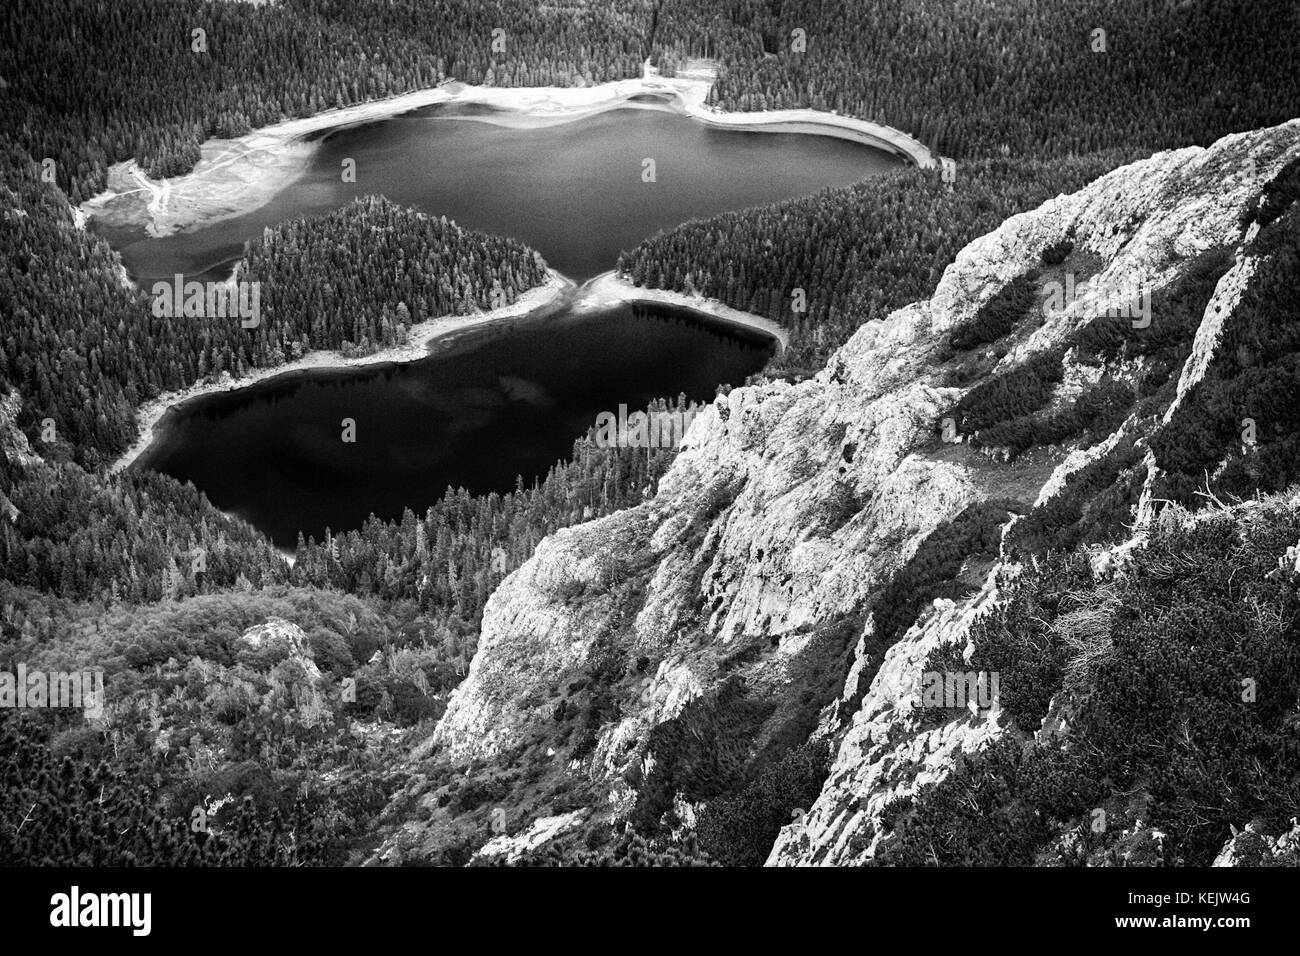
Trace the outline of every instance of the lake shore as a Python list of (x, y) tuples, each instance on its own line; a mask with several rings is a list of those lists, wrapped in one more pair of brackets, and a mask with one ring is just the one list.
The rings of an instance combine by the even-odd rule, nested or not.
[(199, 382), (180, 390), (162, 394), (142, 404), (136, 411), (139, 430), (136, 440), (108, 469), (113, 474), (131, 466), (156, 440), (168, 413), (174, 409), (209, 395), (246, 389), (278, 377), (312, 371), (338, 370), (384, 364), (402, 364), (417, 361), (427, 356), (431, 345), (440, 339), (485, 325), (528, 316), (554, 305), (575, 288), (574, 283), (554, 270), (549, 270), (547, 282), (526, 291), (512, 305), (464, 316), (441, 316), (415, 325), (408, 332), (408, 342), (363, 356), (345, 356), (337, 352), (322, 350), (311, 351), (300, 359), (269, 368), (258, 368), (237, 379), (224, 372), (218, 380)]
[(150, 236), (160, 237), (253, 212), (305, 173), (318, 144), (309, 137), (327, 130), (379, 121), (428, 107), (450, 104), (487, 106), (507, 115), (472, 119), (523, 126), (554, 125), (621, 108), (671, 109), (714, 127), (741, 131), (805, 133), (846, 139), (889, 152), (926, 169), (936, 164), (928, 149), (912, 137), (891, 127), (828, 112), (806, 109), (729, 113), (705, 105), (715, 76), (710, 69), (685, 70), (666, 78), (647, 66), (643, 76), (585, 87), (485, 87), (450, 81), (437, 86), (278, 123), (237, 138), (209, 140), (202, 145), (200, 162), (188, 173), (161, 181), (148, 180), (132, 160), (114, 165), (109, 171), (106, 190), (78, 207), (78, 223), (93, 220), (112, 227), (143, 227)]
[(615, 271), (609, 271), (595, 277), (584, 284), (572, 306), (573, 311), (579, 312), (622, 304), (658, 304), (679, 307), (708, 317), (724, 324), (759, 332), (775, 341), (779, 352), (783, 352), (790, 342), (788, 332), (776, 322), (765, 317), (735, 309), (717, 300), (700, 295), (690, 295), (669, 290), (639, 287)]

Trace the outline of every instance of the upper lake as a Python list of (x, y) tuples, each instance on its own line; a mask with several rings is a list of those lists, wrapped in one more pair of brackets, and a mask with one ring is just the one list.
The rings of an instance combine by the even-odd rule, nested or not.
[[(303, 174), (266, 204), (253, 212), (162, 238), (149, 238), (142, 229), (90, 225), (119, 251), (129, 273), (141, 284), (178, 273), (205, 278), (225, 278), (247, 242), (266, 227), (296, 216), (332, 211), (365, 194), (381, 194), (399, 203), (453, 219), (461, 226), (518, 238), (539, 251), (553, 268), (579, 283), (615, 266), (619, 250), (629, 250), (647, 237), (690, 219), (812, 193), (823, 187), (849, 184), (900, 165), (898, 157), (845, 140), (811, 135), (717, 129), (664, 109), (624, 108), (547, 126), (518, 125), (520, 115), (481, 107), (440, 106), (386, 120), (326, 132), (320, 138)], [(355, 160), (356, 183), (342, 182), (343, 160)], [(655, 182), (642, 181), (645, 159), (654, 159)]]

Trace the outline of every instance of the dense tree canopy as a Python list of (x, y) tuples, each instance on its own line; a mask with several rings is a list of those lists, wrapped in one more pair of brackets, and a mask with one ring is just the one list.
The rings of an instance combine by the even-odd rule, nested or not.
[[(266, 5), (185, 0), (13, 0), (0, 11), (0, 397), (18, 396), (15, 429), (0, 421), (0, 663), (97, 664), (108, 673), (113, 716), (105, 727), (0, 719), (0, 861), (34, 863), (337, 863), (363, 844), (392, 791), (393, 737), (436, 719), (474, 651), (483, 607), (496, 585), (556, 529), (634, 505), (654, 490), (674, 451), (598, 448), (589, 434), (544, 478), (504, 496), (449, 492), (429, 510), (299, 543), (292, 566), (257, 531), (219, 512), (194, 488), (148, 472), (107, 476), (102, 467), (131, 443), (141, 402), (221, 373), (238, 376), (325, 348), (356, 354), (399, 343), (418, 321), (505, 304), (545, 279), (545, 263), (517, 241), (471, 233), (378, 199), (271, 228), (245, 249), (238, 276), (262, 284), (261, 323), (158, 316), (106, 244), (79, 228), (71, 208), (102, 188), (111, 165), (130, 159), (155, 178), (190, 170), (204, 140), (442, 82), (573, 86), (638, 75), (647, 58), (669, 75), (707, 57), (719, 71), (708, 102), (729, 111), (811, 107), (888, 123), (958, 161), (956, 182), (911, 169), (814, 196), (683, 224), (623, 255), (617, 265), (639, 285), (701, 293), (784, 323), (792, 345), (767, 371), (796, 378), (815, 372), (855, 329), (929, 293), (958, 250), (1005, 219), (1135, 157), (1289, 119), (1300, 97), (1291, 55), (1300, 45), (1300, 13), (1290, 0), (1085, 0), (1075, 3), (926, 0), (643, 0), (630, 4), (533, 5), (522, 0), (288, 0)], [(1208, 859), (1224, 822), (1295, 802), (1293, 729), (1276, 706), (1242, 711), (1225, 690), (1243, 665), (1274, 676), (1277, 700), (1295, 698), (1294, 635), (1265, 627), (1262, 608), (1291, 621), (1295, 588), (1266, 574), (1280, 549), (1296, 540), (1293, 514), (1248, 531), (1214, 526), (1161, 538), (1125, 587), (1135, 613), (1115, 620), (1073, 755), (997, 753), (908, 809), (916, 836), (891, 850), (895, 862), (1031, 860), (1046, 849), (1050, 825), (1083, 813), (1093, 781), (1145, 771), (1174, 851), (1194, 863)], [(1149, 443), (1165, 473), (1156, 491), (1190, 504), (1202, 475), (1219, 464), (1221, 486), (1241, 495), (1295, 481), (1296, 180), (1292, 169), (1253, 212), (1267, 260), (1202, 383)], [(1087, 404), (1041, 414), (1059, 365), (1044, 361), (973, 391), (955, 411), (978, 445), (1025, 448), (1079, 435), (1171, 387), (1187, 351), (1190, 322), (1225, 263), (1211, 260), (1170, 295), (1150, 336), (1127, 343), (1149, 370), (1131, 395), (1105, 380)], [(715, 709), (676, 728), (685, 744), (651, 789), (655, 825), (679, 778), (717, 802), (700, 816), (705, 850), (729, 863), (760, 861), (778, 827), (818, 792), (828, 755), (792, 746), (750, 779), (718, 761), (751, 746), (740, 730), (719, 739)], [(1115, 537), (1144, 478), (1143, 448), (1128, 440), (1066, 481), (1062, 494), (1017, 524), (1011, 547), (1033, 552)], [(969, 556), (991, 561), (1008, 502), (976, 507), (927, 540), (875, 607), (882, 642), (895, 639), (934, 596), (966, 592)], [(1018, 588), (1009, 607), (975, 636), (976, 665), (1012, 668), (1053, 692), (1065, 678), (1060, 640), (1014, 643), (1061, 614), (1061, 593), (1084, 586), (1078, 567), (1062, 559)], [(250, 664), (232, 650), (240, 632), (272, 615), (300, 625), (322, 680), (304, 683), (301, 663)], [(974, 374), (966, 353), (999, 342), (1022, 306), (1027, 279), (950, 342), (954, 376)], [(958, 804), (998, 810), (994, 797), (1024, 782), (1034, 794), (1004, 812), (1012, 825), (950, 827)], [(637, 863), (662, 849), (628, 835), (579, 859)], [(1072, 342), (1087, 361), (1111, 361), (1116, 345), (1099, 326)], [(1266, 791), (1241, 754), (1221, 745), (1233, 733), (1278, 772)], [(582, 711), (582, 739), (591, 742), (617, 705), (610, 694)], [(223, 801), (208, 835), (186, 825), (193, 807)], [(1048, 702), (1043, 694), (1008, 703), (1028, 725)], [(1220, 800), (1214, 829), (1200, 824), (1190, 800)], [(470, 779), (454, 799), (472, 809), (487, 797)], [(1189, 758), (1188, 728), (1214, 773)], [(1185, 721), (1185, 699), (1203, 704), (1193, 727)], [(1158, 704), (1135, 713), (1132, 687)], [(1258, 426), (1245, 444), (1238, 422), (1249, 416)], [(1171, 665), (1193, 653), (1201, 671)]]
[(278, 366), (316, 348), (360, 355), (403, 342), (413, 324), (444, 315), (461, 315), (513, 303), (520, 293), (543, 282), (548, 273), (541, 257), (516, 240), (463, 230), (443, 217), (430, 217), (370, 196), (324, 216), (286, 221), (249, 243), (236, 271), (241, 282), (258, 284), (259, 325), (246, 329), (241, 315), (160, 315), (150, 290), (125, 285), (110, 249), (75, 226), (63, 200), (51, 188), (24, 176), (6, 196), (21, 205), (4, 213), (9, 225), (0, 235), (7, 263), (0, 282), (7, 320), (0, 336), (0, 377), (25, 398), (19, 424), (36, 440), (46, 417), (53, 420), (57, 446), (74, 459), (92, 465), (123, 451), (134, 435), (133, 409), (144, 400), (226, 373), (239, 378), (252, 369)]
[(449, 78), (493, 85), (578, 85), (638, 74), (644, 59), (651, 3), (541, 8), (524, 0), (401, 0), (379, 3), (344, 0), (289, 0), (263, 5), (202, 0), (17, 0), (0, 10), (0, 75), (7, 85), (0, 104), (1, 128), (32, 161), (55, 159), (59, 182), (75, 205), (102, 188), (109, 165), (132, 158), (152, 176), (172, 176), (192, 168), (205, 138), (235, 136), (278, 121), (437, 84)]
[(1130, 145), (1143, 151), (1210, 142), (1227, 133), (1286, 121), (1300, 97), (1300, 80), (1285, 66), (1300, 46), (1300, 11), (1288, 0), (1118, 0), (1073, 0), (1069, 2), (950, 0), (732, 0), (722, 5), (691, 0), (664, 0), (656, 42), (669, 66), (697, 56), (720, 60), (719, 78), (709, 102), (730, 111), (810, 107), (878, 121), (912, 134), (940, 154), (965, 159), (1003, 155), (1061, 157)]

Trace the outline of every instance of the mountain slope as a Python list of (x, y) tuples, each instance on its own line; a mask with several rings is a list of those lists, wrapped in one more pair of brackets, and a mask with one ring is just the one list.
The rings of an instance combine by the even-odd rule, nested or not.
[[(1275, 388), (1288, 376), (1287, 353), (1263, 333), (1296, 314), (1295, 295), (1271, 298), (1286, 314), (1263, 323), (1242, 305), (1295, 262), (1294, 180), (1300, 148), (1300, 121), (1136, 162), (1012, 220), (962, 250), (931, 296), (859, 331), (814, 379), (735, 389), (697, 416), (657, 495), (641, 506), (554, 534), (498, 588), (486, 607), (478, 653), (433, 735), (412, 754), (411, 782), (392, 804), (379, 861), (464, 859), (496, 831), (535, 846), (534, 820), (558, 841), (600, 846), (612, 821), (664, 840), (693, 828), (702, 850), (727, 863), (869, 863), (907, 821), (898, 802), (948, 779), (965, 758), (1043, 714), (1026, 702), (1041, 675), (1007, 666), (998, 701), (968, 717), (918, 707), (917, 690), (933, 653), (966, 643), (978, 618), (1007, 603), (1009, 583), (1021, 574), (1037, 575), (1041, 556), (1093, 544), (1089, 574), (1121, 571), (1162, 498), (1194, 503), (1193, 462), (1176, 454), (1191, 433), (1236, 488), (1280, 486), (1299, 477), (1274, 446), (1289, 441), (1297, 422)], [(1240, 367), (1225, 365), (1223, 348), (1237, 322), (1250, 326), (1255, 350)], [(1248, 446), (1228, 441), (1255, 419)], [(1255, 397), (1264, 410), (1234, 407)], [(1252, 386), (1233, 394), (1247, 370)]]

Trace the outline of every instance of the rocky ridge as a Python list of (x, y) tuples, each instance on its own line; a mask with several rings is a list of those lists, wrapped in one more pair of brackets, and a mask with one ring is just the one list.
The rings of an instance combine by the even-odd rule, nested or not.
[[(1155, 514), (1150, 490), (1158, 467), (1143, 441), (1162, 418), (1166, 423), (1205, 370), (1256, 264), (1246, 247), (1259, 228), (1243, 218), (1269, 182), (1300, 155), (1300, 122), (1228, 137), (1209, 148), (1178, 149), (1117, 170), (1083, 189), (1013, 218), (962, 250), (931, 296), (859, 331), (813, 380), (732, 389), (697, 416), (656, 497), (641, 506), (551, 535), (487, 603), (478, 653), (432, 736), (414, 750), (412, 784), (390, 808), (390, 826), (375, 861), (432, 857), (449, 816), (440, 810), (411, 821), (402, 809), (432, 786), (424, 769), (440, 761), (476, 773), (529, 763), (532, 774), (499, 776), (498, 803), (511, 808), (511, 832), (549, 833), (536, 823), (563, 813), (546, 787), (592, 806), (600, 820), (684, 824), (716, 794), (811, 740), (829, 747), (829, 770), (814, 802), (796, 810), (771, 847), (768, 865), (837, 865), (870, 863), (887, 835), (881, 813), (891, 802), (941, 781), (961, 759), (1016, 728), (995, 705), (936, 728), (920, 718), (918, 696), (924, 663), (937, 648), (965, 644), (972, 623), (1023, 569), (1005, 544), (1013, 527), (1055, 500), (1074, 476), (1131, 443), (1141, 457), (1124, 540), (1093, 555), (1098, 575), (1115, 572)], [(1119, 292), (1138, 281), (1155, 296), (1177, 287), (1194, 264), (1217, 252), (1231, 255), (1205, 306), (1190, 349), (1160, 408), (1130, 409), (1115, 426), (1017, 458), (939, 437), (962, 397), (1043, 357), (1056, 356), (1070, 370), (1079, 333), (1112, 317)], [(996, 555), (972, 555), (962, 568), (963, 592), (933, 600), (897, 632), (882, 628), (882, 595), (931, 537), (981, 505), (995, 516), (1004, 543)], [(1063, 242), (1072, 250), (1062, 267), (1090, 280), (1076, 300), (1026, 316), (995, 346), (964, 357), (975, 379), (955, 375), (950, 332), (975, 321), (1001, 288), (1047, 261), (1043, 251)], [(1089, 377), (1065, 375), (1077, 391)]]

